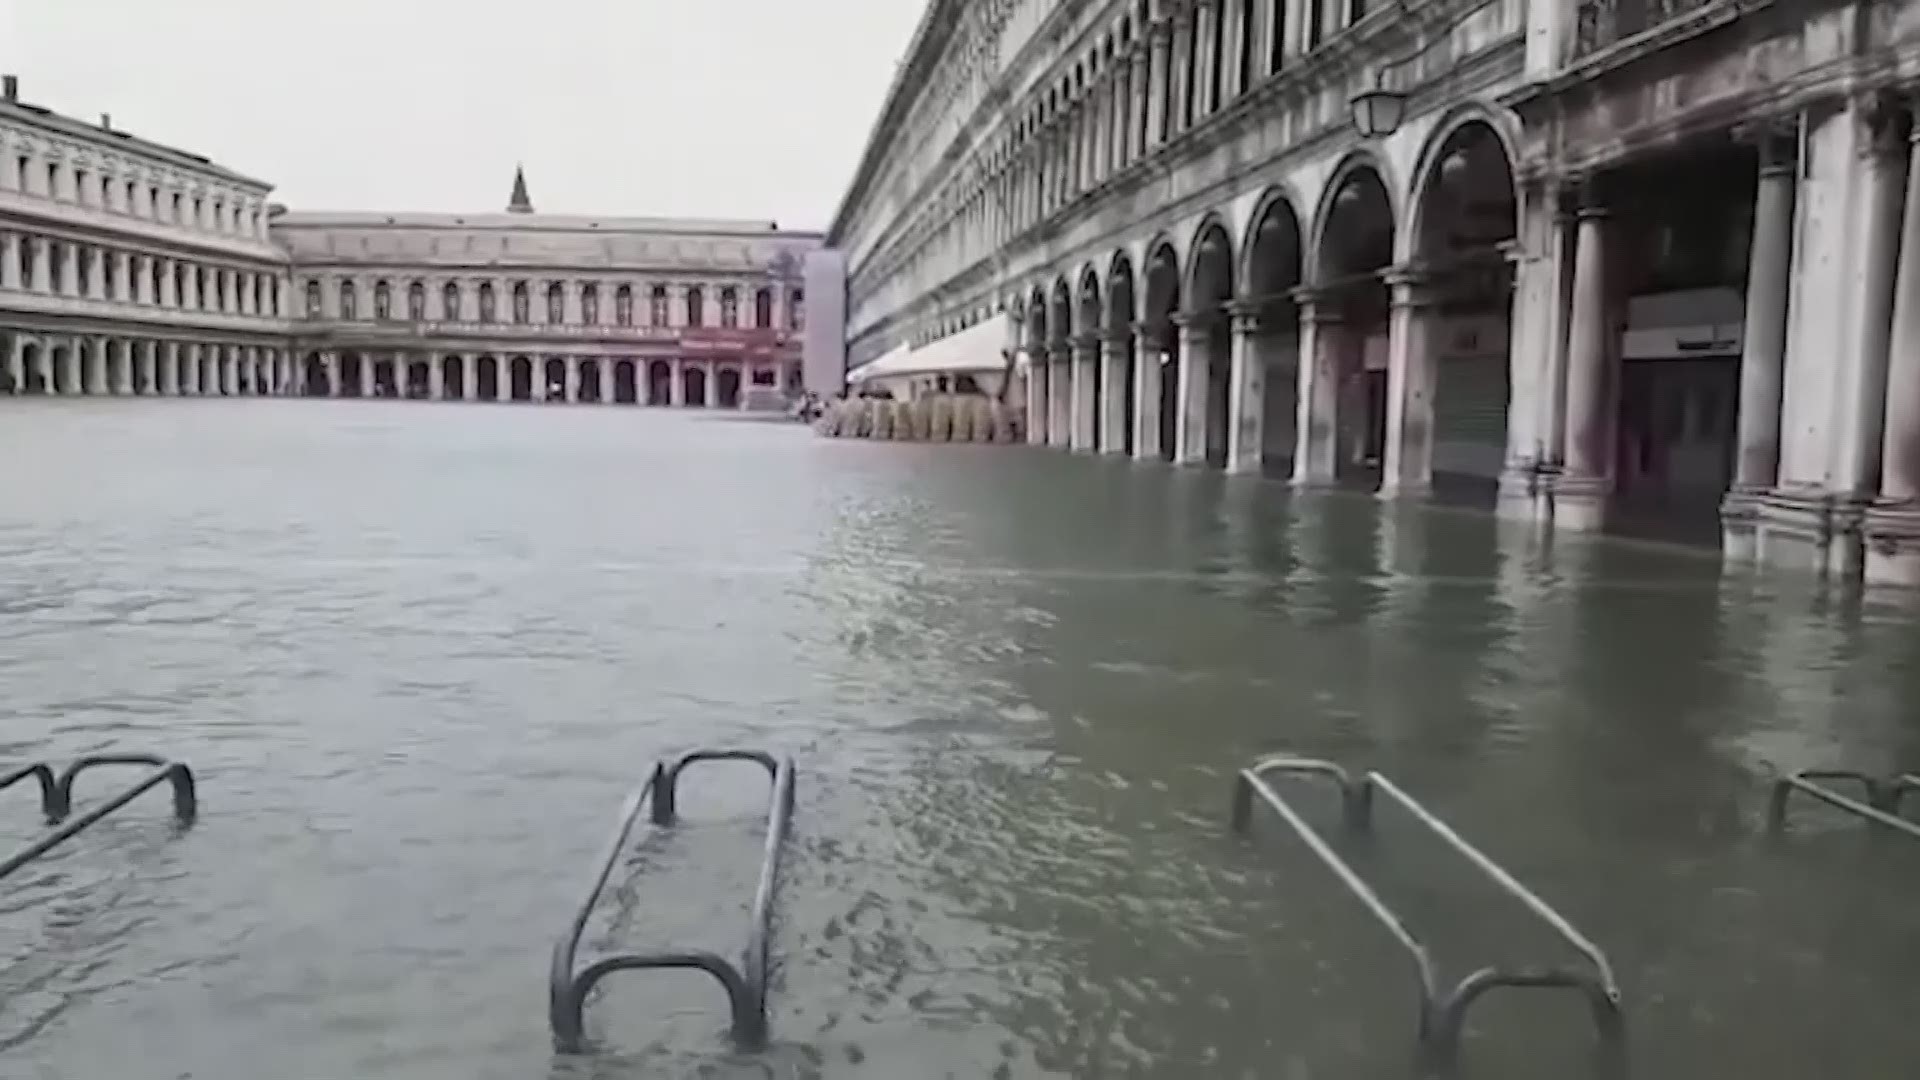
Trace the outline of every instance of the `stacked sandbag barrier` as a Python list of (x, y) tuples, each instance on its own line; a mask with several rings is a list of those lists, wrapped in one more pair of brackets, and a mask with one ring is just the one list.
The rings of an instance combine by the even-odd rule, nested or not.
[(814, 424), (817, 434), (832, 438), (855, 438), (888, 441), (990, 443), (1014, 444), (1024, 441), (1024, 417), (1020, 410), (983, 395), (928, 395), (906, 402), (881, 399), (848, 399), (829, 403)]

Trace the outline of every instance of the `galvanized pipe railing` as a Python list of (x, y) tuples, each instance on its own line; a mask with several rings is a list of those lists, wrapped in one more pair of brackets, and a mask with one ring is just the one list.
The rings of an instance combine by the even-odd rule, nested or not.
[[(1233, 829), (1244, 834), (1250, 829), (1254, 795), (1259, 795), (1390, 935), (1410, 958), (1420, 990), (1415, 1042), (1421, 1067), (1444, 1073), (1456, 1068), (1468, 1011), (1487, 992), (1498, 988), (1574, 990), (1584, 998), (1594, 1025), (1604, 1065), (1614, 1069), (1624, 1065), (1625, 1022), (1617, 980), (1605, 954), (1550, 905), (1378, 771), (1357, 779), (1332, 762), (1286, 756), (1267, 757), (1240, 771), (1235, 782), (1231, 811)], [(1449, 989), (1442, 986), (1429, 950), (1407, 927), (1405, 922), (1266, 780), (1269, 775), (1306, 776), (1331, 780), (1340, 795), (1343, 823), (1350, 832), (1366, 833), (1372, 830), (1374, 791), (1381, 791), (1542, 921), (1589, 963), (1591, 970), (1557, 967), (1518, 969), (1489, 966), (1472, 971)]]
[[(1906, 795), (1920, 789), (1920, 776), (1909, 774), (1879, 777), (1853, 770), (1805, 770), (1779, 777), (1772, 783), (1768, 813), (1768, 831), (1777, 837), (1786, 831), (1790, 801), (1793, 794), (1799, 792), (1877, 825), (1911, 837), (1920, 838), (1920, 824), (1898, 816)], [(1858, 783), (1866, 797), (1865, 803), (1821, 785), (1821, 781)]]
[[(698, 750), (656, 764), (645, 781), (628, 796), (585, 898), (553, 949), (549, 978), (549, 1019), (555, 1050), (564, 1054), (585, 1053), (588, 1047), (584, 1021), (585, 1001), (598, 982), (617, 971), (673, 968), (705, 971), (721, 984), (729, 999), (732, 1037), (746, 1049), (763, 1048), (768, 1034), (767, 1009), (772, 908), (775, 900), (779, 865), (794, 807), (794, 763), (757, 750)], [(580, 940), (643, 808), (649, 809), (653, 826), (668, 827), (678, 820), (678, 785), (682, 772), (692, 764), (716, 761), (756, 762), (769, 772), (771, 789), (761, 869), (751, 910), (748, 942), (739, 965), (705, 950), (676, 950), (618, 955), (597, 961), (575, 973)]]
[[(0, 880), (41, 857), (163, 782), (171, 784), (175, 819), (182, 828), (193, 823), (198, 813), (197, 789), (193, 773), (186, 764), (151, 755), (137, 754), (107, 754), (82, 757), (69, 765), (56, 777), (45, 763), (30, 764), (0, 776), (0, 791), (31, 777), (39, 783), (43, 810), (49, 822), (58, 826), (0, 863)], [(77, 817), (72, 817), (74, 784), (81, 774), (103, 766), (146, 766), (152, 770), (129, 787)]]

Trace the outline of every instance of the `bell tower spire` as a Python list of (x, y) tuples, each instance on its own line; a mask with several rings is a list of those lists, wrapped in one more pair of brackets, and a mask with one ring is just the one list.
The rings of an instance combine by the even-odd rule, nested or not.
[(517, 163), (509, 204), (507, 208), (508, 213), (529, 214), (535, 212), (529, 196), (523, 168)]

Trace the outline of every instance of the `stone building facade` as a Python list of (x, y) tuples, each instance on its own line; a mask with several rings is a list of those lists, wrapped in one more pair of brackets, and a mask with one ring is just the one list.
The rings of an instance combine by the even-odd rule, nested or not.
[(802, 266), (818, 237), (779, 230), (770, 223), (534, 215), (522, 176), (506, 213), (470, 215), (288, 212), (276, 218), (272, 235), (291, 255), (299, 309), (293, 329), (301, 360), (301, 390), (308, 395), (695, 406), (717, 408), (776, 407), (800, 387), (805, 306)]
[(1300, 486), (1354, 482), (1400, 498), (1458, 485), (1512, 515), (1579, 529), (1642, 513), (1715, 527), (1729, 559), (1795, 563), (1837, 577), (1920, 582), (1920, 171), (1912, 104), (1920, 56), (1920, 3), (1900, 0), (932, 0), (826, 241), (848, 259), (846, 345), (853, 364), (995, 321), (1026, 398), (1031, 439), (1051, 446), (1281, 476)]
[(9, 75), (0, 94), (0, 393), (119, 394), (264, 394), (284, 392), (293, 380), (287, 315), (289, 268), (284, 254), (270, 239), (268, 185), (218, 167), (207, 160), (131, 137), (102, 116), (98, 124), (84, 124), (19, 101), (17, 82)]
[(21, 100), (10, 76), (0, 101), (0, 394), (202, 396), (287, 395), (775, 408), (800, 389), (806, 305), (805, 265), (821, 238), (763, 222), (566, 216), (535, 213), (523, 175), (517, 174), (506, 212), (474, 215), (292, 212), (267, 202), (272, 187), (100, 123), (87, 125)]

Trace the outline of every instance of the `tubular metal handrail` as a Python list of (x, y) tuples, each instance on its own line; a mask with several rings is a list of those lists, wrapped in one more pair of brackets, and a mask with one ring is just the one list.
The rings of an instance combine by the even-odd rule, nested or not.
[[(1920, 776), (1907, 774), (1879, 777), (1853, 770), (1803, 770), (1776, 778), (1771, 787), (1768, 815), (1768, 831), (1777, 836), (1786, 830), (1790, 798), (1797, 791), (1878, 825), (1920, 839), (1920, 825), (1897, 815), (1907, 794), (1920, 791)], [(1859, 783), (1866, 797), (1864, 803), (1821, 785), (1819, 781)]]
[[(188, 765), (149, 754), (103, 754), (80, 757), (56, 775), (46, 763), (32, 763), (0, 776), (0, 791), (31, 777), (39, 783), (43, 811), (50, 824), (58, 826), (0, 863), (0, 878), (4, 878), (62, 844), (163, 782), (171, 784), (175, 818), (180, 827), (191, 825), (199, 813), (195, 777)], [(147, 766), (152, 770), (135, 783), (77, 817), (72, 817), (74, 783), (82, 773), (101, 767), (130, 765)]]
[[(1280, 817), (1401, 947), (1412, 962), (1421, 991), (1416, 1040), (1423, 1065), (1449, 1070), (1456, 1064), (1468, 1010), (1484, 995), (1495, 988), (1571, 989), (1580, 993), (1588, 1005), (1602, 1051), (1616, 1065), (1624, 1048), (1625, 1024), (1617, 980), (1605, 954), (1550, 905), (1382, 774), (1370, 771), (1358, 780), (1332, 762), (1281, 755), (1262, 759), (1237, 773), (1231, 808), (1232, 828), (1243, 835), (1251, 828), (1255, 793)], [(1541, 920), (1590, 964), (1592, 971), (1558, 967), (1517, 969), (1489, 966), (1472, 971), (1449, 989), (1443, 989), (1430, 950), (1407, 927), (1405, 922), (1352, 867), (1266, 780), (1269, 775), (1303, 776), (1331, 780), (1340, 794), (1344, 827), (1354, 833), (1368, 833), (1372, 830), (1374, 791), (1382, 792)]]
[[(728, 994), (733, 1038), (749, 1050), (766, 1044), (771, 916), (780, 860), (794, 808), (794, 769), (792, 760), (753, 750), (696, 750), (656, 764), (644, 782), (627, 797), (587, 895), (554, 947), (549, 975), (549, 1021), (556, 1052), (567, 1054), (585, 1053), (588, 1045), (583, 1023), (586, 998), (601, 980), (616, 971), (669, 968), (701, 970), (714, 977)], [(597, 961), (575, 974), (580, 939), (643, 808), (650, 809), (650, 823), (658, 827), (672, 826), (678, 818), (678, 786), (681, 773), (692, 764), (716, 761), (755, 762), (766, 769), (772, 782), (761, 870), (753, 901), (748, 942), (739, 965), (707, 950), (680, 950), (618, 955)]]

